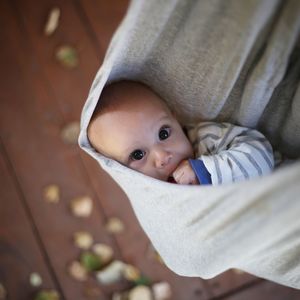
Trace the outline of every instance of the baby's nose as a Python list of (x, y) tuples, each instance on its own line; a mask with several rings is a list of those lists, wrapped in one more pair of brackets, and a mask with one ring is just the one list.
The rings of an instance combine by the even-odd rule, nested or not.
[(161, 149), (156, 149), (154, 155), (155, 153), (155, 164), (156, 168), (162, 168), (169, 164), (170, 161), (172, 157), (172, 154), (169, 152), (165, 150)]

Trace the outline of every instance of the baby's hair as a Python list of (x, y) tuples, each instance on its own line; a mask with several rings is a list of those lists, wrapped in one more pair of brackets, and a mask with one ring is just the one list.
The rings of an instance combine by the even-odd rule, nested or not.
[(127, 80), (122, 80), (120, 81), (113, 82), (105, 86), (100, 96), (97, 104), (91, 119), (91, 121), (97, 117), (106, 113), (112, 111), (121, 105), (124, 98), (125, 94), (131, 94), (138, 89), (143, 89), (153, 93), (150, 88), (146, 85), (140, 82)]

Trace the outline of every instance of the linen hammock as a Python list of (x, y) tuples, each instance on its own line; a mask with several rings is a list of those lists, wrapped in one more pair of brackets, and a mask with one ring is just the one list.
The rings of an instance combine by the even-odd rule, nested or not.
[[(103, 63), (94, 80), (82, 113), (79, 143), (84, 150), (97, 160), (104, 170), (110, 174), (126, 193), (142, 227), (168, 267), (179, 275), (200, 277), (206, 279), (211, 278), (231, 268), (237, 268), (260, 277), (285, 285), (300, 289), (300, 164), (298, 160), (300, 153), (300, 53), (299, 49), (300, 2), (296, 0), (260, 0), (240, 1), (204, 0), (200, 1), (184, 0), (136, 0), (131, 2), (127, 13), (112, 40)], [(225, 121), (251, 128), (256, 128), (265, 134), (275, 148), (288, 157), (293, 159), (293, 163), (275, 170), (271, 175), (239, 183), (216, 186), (183, 186), (160, 181), (141, 174), (97, 153), (89, 143), (86, 130), (92, 114), (104, 86), (110, 82), (122, 79), (137, 80), (145, 83), (158, 93), (179, 115), (182, 124), (204, 120)]]

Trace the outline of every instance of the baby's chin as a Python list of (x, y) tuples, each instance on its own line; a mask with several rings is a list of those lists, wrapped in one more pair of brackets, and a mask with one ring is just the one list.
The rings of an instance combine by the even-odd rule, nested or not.
[(172, 177), (172, 174), (168, 175), (160, 176), (150, 176), (161, 181), (165, 181), (165, 182), (169, 181), (169, 178)]
[(167, 174), (156, 174), (145, 172), (142, 171), (134, 168), (129, 168), (131, 169), (145, 175), (158, 180), (167, 182), (168, 180), (169, 182), (169, 178), (172, 177), (172, 173), (174, 172), (171, 172)]
[(165, 174), (167, 175), (161, 174), (155, 174), (157, 175), (149, 174), (144, 174), (146, 175), (161, 181), (168, 182), (171, 180), (169, 179), (173, 177), (171, 172), (170, 174), (169, 174)]
[(156, 179), (167, 182), (173, 182), (174, 178), (173, 179), (173, 174), (177, 167), (177, 165), (170, 168), (170, 169), (166, 174), (155, 176)]

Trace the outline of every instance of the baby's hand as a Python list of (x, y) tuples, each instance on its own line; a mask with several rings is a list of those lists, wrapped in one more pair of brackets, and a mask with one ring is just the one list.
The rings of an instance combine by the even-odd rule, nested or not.
[(199, 184), (199, 182), (188, 160), (183, 160), (177, 167), (173, 173), (174, 174), (172, 174), (175, 181), (179, 184), (190, 184), (194, 185)]

